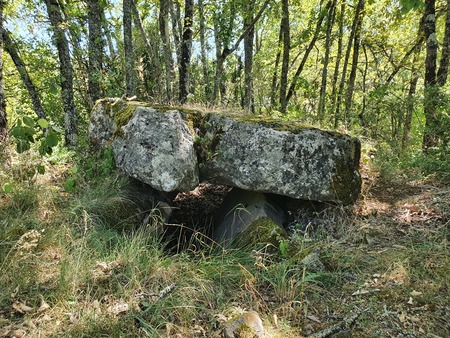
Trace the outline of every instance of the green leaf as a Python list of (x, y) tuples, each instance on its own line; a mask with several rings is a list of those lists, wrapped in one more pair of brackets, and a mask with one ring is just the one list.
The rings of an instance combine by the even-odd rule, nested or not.
[(78, 173), (78, 169), (77, 166), (73, 166), (71, 169), (71, 171), (73, 174), (77, 174)]
[(45, 167), (43, 165), (39, 164), (37, 167), (37, 169), (38, 173), (42, 175), (45, 174)]
[(56, 95), (58, 92), (58, 88), (56, 84), (52, 83), (51, 83), (49, 87), (49, 92), (54, 95)]
[(48, 128), (49, 124), (47, 120), (46, 119), (42, 119), (42, 118), (37, 121), (37, 122), (40, 127), (45, 129)]
[(30, 149), (30, 142), (26, 141), (28, 140), (18, 139), (16, 145), (16, 150), (18, 153), (22, 153)]
[(35, 124), (34, 120), (31, 118), (27, 116), (23, 116), (23, 122), (28, 126), (33, 128)]
[(76, 179), (72, 177), (69, 177), (66, 181), (64, 187), (65, 191), (67, 192), (71, 192), (75, 191), (76, 183)]
[(8, 182), (3, 185), (3, 191), (6, 193), (8, 193), (12, 192), (13, 188), (12, 184)]
[(51, 131), (47, 134), (45, 142), (48, 147), (53, 147), (57, 145), (58, 143), (58, 134), (55, 132)]

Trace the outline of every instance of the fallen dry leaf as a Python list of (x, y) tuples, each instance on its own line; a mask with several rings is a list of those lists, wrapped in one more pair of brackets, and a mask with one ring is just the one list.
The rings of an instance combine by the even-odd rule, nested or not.
[(38, 310), (37, 311), (38, 314), (41, 314), (49, 309), (50, 309), (50, 305), (44, 301), (43, 297), (41, 297), (41, 304)]
[(377, 292), (378, 292), (381, 290), (377, 288), (372, 288), (374, 289), (362, 289), (358, 290), (352, 294), (352, 296), (363, 295), (372, 293)]
[(306, 317), (308, 319), (317, 323), (321, 323), (321, 322), (316, 316), (310, 315)]
[(21, 302), (15, 302), (14, 304), (13, 302), (12, 308), (18, 312), (23, 314), (29, 312), (30, 312), (34, 309)]
[(123, 302), (119, 302), (115, 304), (108, 307), (107, 310), (110, 313), (117, 315), (121, 313), (127, 312), (129, 311), (129, 307), (128, 303)]
[(420, 292), (414, 290), (409, 294), (414, 297), (420, 296), (424, 293)]

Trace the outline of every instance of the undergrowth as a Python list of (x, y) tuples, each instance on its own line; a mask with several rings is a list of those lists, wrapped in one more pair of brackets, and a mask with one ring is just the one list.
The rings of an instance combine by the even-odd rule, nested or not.
[[(161, 218), (156, 214), (142, 222), (141, 213), (151, 213), (153, 209), (143, 210), (135, 205), (129, 194), (130, 181), (116, 172), (109, 152), (95, 152), (75, 162), (76, 157), (66, 157), (58, 165), (54, 159), (46, 162), (46, 173), (42, 175), (24, 173), (29, 161), (23, 158), (16, 159), (0, 174), (0, 186), (7, 182), (12, 182), (13, 190), (0, 192), (0, 318), (1, 334), (11, 335), (21, 330), (30, 336), (109, 337), (219, 337), (224, 324), (244, 310), (254, 310), (261, 314), (268, 337), (298, 337), (325, 329), (351, 313), (359, 313), (359, 319), (353, 330), (357, 335), (387, 337), (403, 333), (418, 337), (421, 332), (440, 335), (448, 328), (449, 292), (448, 219), (450, 212), (444, 203), (435, 204), (433, 213), (424, 207), (421, 215), (431, 215), (421, 223), (414, 223), (408, 217), (405, 221), (393, 214), (383, 213), (369, 191), (374, 183), (364, 185), (366, 199), (355, 208), (329, 208), (314, 215), (318, 221), (297, 232), (278, 246), (263, 244), (246, 250), (188, 246), (189, 250), (176, 253), (166, 250), (165, 237), (157, 229), (164, 226)], [(407, 195), (402, 203), (421, 206), (422, 200), (408, 202)], [(70, 177), (76, 182), (68, 188), (67, 181)], [(418, 324), (416, 318), (427, 320), (424, 324)]]

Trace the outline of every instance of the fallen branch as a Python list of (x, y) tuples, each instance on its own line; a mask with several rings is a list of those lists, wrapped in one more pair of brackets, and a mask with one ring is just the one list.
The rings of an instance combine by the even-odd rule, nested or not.
[(347, 331), (350, 330), (353, 325), (360, 314), (359, 312), (352, 314), (343, 319), (341, 322), (335, 325), (325, 329), (312, 335), (308, 336), (308, 338), (324, 338), (336, 333), (343, 331)]

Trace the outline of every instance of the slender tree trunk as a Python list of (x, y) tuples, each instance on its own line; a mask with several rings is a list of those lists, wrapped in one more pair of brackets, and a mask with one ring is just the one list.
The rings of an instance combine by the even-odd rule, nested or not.
[(402, 141), (402, 148), (401, 150), (403, 154), (406, 152), (410, 145), (410, 135), (412, 124), (412, 120), (414, 109), (415, 104), (414, 103), (414, 99), (416, 91), (418, 81), (419, 77), (419, 72), (416, 66), (417, 61), (420, 53), (420, 48), (418, 48), (414, 54), (414, 56), (411, 73), (410, 85), (408, 94), (406, 112), (403, 130)]
[(443, 42), (440, 62), (439, 67), (437, 74), (437, 79), (438, 85), (442, 87), (446, 84), (448, 75), (449, 64), (450, 54), (450, 0), (447, 0), (446, 16), (445, 27), (445, 33)]
[(252, 21), (242, 33), (232, 47), (230, 48), (225, 44), (221, 53), (217, 48), (219, 46), (218, 41), (220, 41), (218, 34), (218, 24), (216, 19), (215, 22), (215, 29), (216, 51), (216, 57), (217, 55), (216, 66), (215, 82), (214, 91), (214, 99), (215, 103), (218, 103), (218, 90), (221, 86), (225, 60), (231, 54), (237, 49), (244, 38), (253, 30), (256, 23), (260, 18), (271, 0), (265, 0), (265, 1), (261, 8)]
[(181, 41), (180, 36), (183, 37), (183, 29), (181, 25), (181, 12), (180, 7), (179, 0), (168, 0), (170, 14), (172, 26), (172, 32), (175, 49), (177, 57), (177, 63), (181, 63), (181, 45)]
[(205, 102), (209, 102), (210, 97), (211, 93), (211, 89), (209, 87), (209, 75), (207, 58), (206, 51), (206, 39), (205, 35), (206, 27), (205, 21), (204, 4), (204, 0), (198, 0), (199, 16), (199, 30), (200, 40), (201, 58), (203, 77), (203, 82), (205, 97)]
[(342, 98), (343, 94), (347, 76), (347, 69), (349, 61), (350, 55), (356, 32), (360, 14), (360, 9), (364, 5), (364, 0), (359, 0), (355, 10), (355, 14), (351, 29), (346, 51), (341, 77), (341, 80), (339, 85), (339, 89), (337, 95), (337, 100), (335, 110), (335, 126), (336, 128), (341, 118), (341, 111), (340, 113)]
[[(248, 34), (244, 38), (244, 87), (243, 104), (243, 108), (253, 113), (254, 111), (254, 104), (253, 81), (253, 61), (254, 39), (254, 35), (255, 31), (253, 25), (250, 29)], [(246, 10), (244, 22), (244, 30), (246, 30), (251, 24), (253, 20), (254, 8), (254, 1), (246, 2)]]
[(436, 23), (435, 0), (425, 0), (424, 22), (423, 26), (426, 43), (425, 77), (424, 83), (425, 87), (424, 114), (426, 119), (422, 147), (424, 153), (428, 153), (428, 149), (437, 145), (439, 141), (438, 135), (436, 133), (438, 126), (438, 121), (436, 105), (437, 101), (437, 78), (436, 74), (437, 62), (437, 55), (438, 43), (436, 37)]
[(276, 102), (276, 93), (279, 86), (278, 85), (278, 72), (279, 64), (281, 56), (281, 47), (283, 36), (283, 28), (281, 22), (280, 24), (280, 28), (279, 32), (278, 45), (277, 52), (275, 60), (274, 69), (272, 77), (271, 93), (270, 98), (271, 96), (271, 106), (275, 108)]
[(222, 52), (222, 42), (219, 36), (219, 24), (215, 18), (214, 23), (214, 40), (215, 44), (216, 64), (214, 83), (213, 97), (212, 99), (213, 103), (217, 105), (219, 102), (219, 95), (220, 87), (222, 82), (222, 78), (224, 70), (224, 60), (221, 56)]
[[(135, 3), (135, 0), (131, 0), (131, 7), (132, 15), (134, 22), (135, 26), (138, 28), (141, 38), (143, 41), (147, 50), (146, 51), (146, 57), (148, 57), (146, 65), (151, 64), (158, 59), (158, 56), (154, 54), (155, 47), (153, 46), (144, 29), (141, 17)], [(148, 81), (155, 82), (156, 78), (155, 74), (150, 74), (150, 72), (145, 73), (144, 77), (144, 81), (147, 85)], [(149, 94), (150, 89), (146, 87), (147, 90), (147, 94)]]
[[(340, 64), (342, 56), (343, 46), (344, 22), (345, 6), (345, 2), (341, 2), (341, 7), (339, 19), (339, 25), (338, 42), (336, 60), (335, 67), (332, 80), (332, 86), (331, 103), (332, 111), (335, 112), (337, 103), (337, 90), (338, 90), (337, 86), (339, 75)], [(334, 113), (334, 128), (337, 128), (338, 124), (338, 115)]]
[(38, 117), (45, 119), (46, 115), (41, 103), (38, 93), (30, 77), (26, 68), (25, 64), (19, 55), (16, 46), (12, 40), (7, 30), (0, 26), (2, 35), (1, 33), (5, 49), (8, 53), (13, 61), (20, 76), (22, 81), (26, 87), (31, 99), (33, 106), (35, 112)]
[(420, 28), (418, 34), (418, 38), (417, 40), (414, 44), (406, 53), (399, 63), (394, 67), (394, 69), (386, 81), (386, 85), (390, 84), (394, 78), (395, 76), (404, 66), (409, 57), (418, 49), (420, 49), (421, 46), (424, 40), (424, 36), (421, 31), (422, 31), (422, 28)]
[(159, 24), (159, 28), (160, 32), (163, 49), (163, 54), (165, 62), (165, 72), (166, 94), (166, 99), (167, 103), (172, 102), (172, 84), (175, 78), (174, 73), (174, 63), (172, 55), (170, 40), (169, 31), (169, 0), (160, 0)]
[(347, 121), (351, 109), (353, 96), (357, 70), (359, 54), (361, 36), (360, 35), (364, 14), (364, 10), (365, 0), (359, 0), (358, 3), (355, 16), (356, 22), (354, 37), (353, 47), (353, 51), (352, 64), (346, 93), (345, 98), (345, 114), (344, 121), (348, 122)]
[(189, 70), (191, 54), (192, 44), (192, 32), (194, 5), (194, 0), (185, 0), (185, 8), (184, 27), (184, 31), (182, 37), (181, 52), (181, 56), (179, 72), (179, 100), (182, 105), (187, 102), (188, 95), (189, 91)]
[(283, 51), (282, 66), (280, 80), (280, 109), (282, 113), (286, 112), (288, 100), (287, 96), (288, 74), (289, 66), (290, 44), (290, 31), (289, 8), (289, 0), (282, 0), (282, 11), (281, 30), (283, 38)]
[[(7, 151), (8, 130), (7, 123), (6, 104), (4, 95), (3, 72), (3, 34), (0, 34), (0, 160)], [(6, 1), (0, 0), (0, 26), (3, 31), (3, 9)]]
[(125, 71), (126, 93), (127, 96), (130, 97), (134, 96), (135, 92), (135, 85), (134, 62), (133, 42), (132, 31), (132, 5), (133, 0), (123, 0), (123, 36), (124, 42), (125, 64)]
[(359, 115), (358, 115), (363, 132), (363, 135), (367, 135), (366, 131), (366, 127), (365, 114), (367, 98), (366, 95), (366, 82), (369, 65), (367, 50), (366, 46), (364, 43), (362, 46), (365, 59), (365, 64), (363, 74), (362, 84), (363, 94), (363, 99), (361, 111)]
[(89, 42), (88, 84), (89, 94), (92, 103), (98, 100), (101, 96), (102, 69), (103, 59), (103, 52), (104, 42), (101, 28), (102, 16), (102, 9), (100, 0), (87, 0), (88, 12)]
[[(302, 72), (310, 53), (314, 46), (319, 36), (321, 26), (327, 10), (328, 10), (332, 2), (328, 2), (327, 6), (326, 6), (325, 10), (322, 10), (318, 17), (313, 37), (309, 44), (307, 48), (300, 64), (293, 78), (286, 97), (286, 106), (289, 101), (294, 94), (296, 85), (301, 73)], [(285, 109), (282, 108), (282, 113), (285, 113)]]
[(109, 28), (109, 25), (107, 20), (106, 19), (105, 12), (103, 8), (102, 7), (101, 14), (101, 23), (103, 31), (106, 37), (109, 53), (109, 57), (113, 60), (116, 56), (116, 52), (115, 50), (111, 32)]
[(45, 2), (50, 22), (52, 26), (54, 42), (57, 48), (60, 64), (60, 77), (62, 92), (62, 98), (64, 109), (65, 133), (65, 141), (67, 146), (74, 146), (77, 144), (78, 134), (78, 116), (75, 107), (73, 91), (73, 70), (70, 57), (70, 53), (67, 39), (63, 30), (64, 24), (60, 8), (56, 0), (45, 0)]
[(335, 13), (336, 7), (336, 0), (333, 0), (327, 16), (327, 25), (325, 43), (325, 47), (323, 67), (320, 92), (319, 97), (318, 117), (321, 122), (324, 117), (325, 113), (325, 109), (326, 97), (327, 86), (328, 68), (331, 45), (332, 41), (331, 36), (332, 29), (334, 22)]

